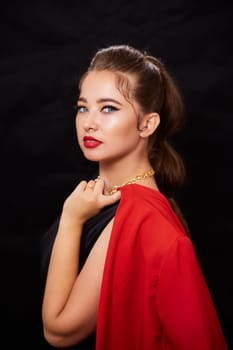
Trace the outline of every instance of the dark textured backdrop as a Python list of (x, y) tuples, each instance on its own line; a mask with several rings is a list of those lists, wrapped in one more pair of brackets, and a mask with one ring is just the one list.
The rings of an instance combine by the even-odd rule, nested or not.
[(162, 59), (179, 83), (183, 91), (186, 105), (187, 122), (185, 130), (174, 142), (185, 158), (188, 170), (188, 183), (179, 199), (190, 225), (194, 244), (228, 342), (232, 346), (232, 255), (231, 238), (233, 231), (232, 209), (233, 181), (232, 147), (233, 115), (232, 109), (233, 95), (233, 52), (232, 48), (233, 6), (231, 2), (195, 1), (112, 1), (48, 1), (36, 1), (4, 2), (0, 6), (0, 45), (1, 49), (0, 64), (0, 102), (1, 181), (0, 260), (1, 342), (6, 342), (4, 349), (16, 349), (17, 345), (23, 349), (39, 350), (48, 348), (42, 336), (40, 311), (41, 307), (42, 285), (40, 277), (39, 244), (40, 238), (59, 213), (64, 198), (85, 174), (90, 177), (95, 167), (86, 164), (77, 146), (74, 127), (76, 84), (78, 78), (96, 49), (111, 44), (128, 43), (149, 51)]

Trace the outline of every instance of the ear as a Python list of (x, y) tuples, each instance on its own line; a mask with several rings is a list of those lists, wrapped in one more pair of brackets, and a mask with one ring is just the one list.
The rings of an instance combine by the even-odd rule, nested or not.
[(160, 122), (160, 116), (159, 114), (154, 112), (154, 113), (147, 114), (143, 116), (142, 120), (140, 123), (140, 127), (139, 129), (141, 138), (142, 137), (147, 137), (153, 134), (154, 132), (157, 128)]

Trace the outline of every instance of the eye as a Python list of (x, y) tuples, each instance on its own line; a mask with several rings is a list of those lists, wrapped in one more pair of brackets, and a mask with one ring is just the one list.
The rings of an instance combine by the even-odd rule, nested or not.
[(110, 113), (120, 110), (114, 106), (110, 105), (106, 105), (108, 106), (104, 106), (102, 109), (103, 112), (106, 113)]
[(87, 112), (87, 108), (84, 106), (80, 105), (78, 106), (77, 107), (77, 113), (83, 113)]

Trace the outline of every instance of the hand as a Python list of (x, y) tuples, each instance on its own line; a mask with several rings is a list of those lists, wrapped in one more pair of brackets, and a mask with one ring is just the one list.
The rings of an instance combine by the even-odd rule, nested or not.
[(101, 179), (96, 180), (98, 181), (90, 180), (89, 182), (85, 181), (81, 181), (75, 189), (66, 200), (63, 207), (63, 216), (67, 216), (72, 220), (77, 221), (82, 224), (86, 221), (91, 217), (95, 215), (104, 207), (112, 204), (120, 199), (120, 191), (118, 191), (112, 195), (103, 195), (104, 185), (104, 181)]

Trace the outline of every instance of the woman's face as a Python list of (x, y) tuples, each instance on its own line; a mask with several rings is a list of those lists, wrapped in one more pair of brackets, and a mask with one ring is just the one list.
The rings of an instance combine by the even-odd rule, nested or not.
[[(139, 149), (141, 140), (137, 126), (138, 122), (138, 105), (132, 101), (128, 102), (118, 89), (116, 85), (116, 75), (108, 71), (91, 71), (84, 79), (81, 86), (80, 95), (78, 101), (78, 110), (76, 120), (76, 127), (79, 144), (86, 158), (93, 161), (106, 162), (123, 159), (131, 159), (131, 155)], [(131, 77), (130, 82), (134, 82)]]

